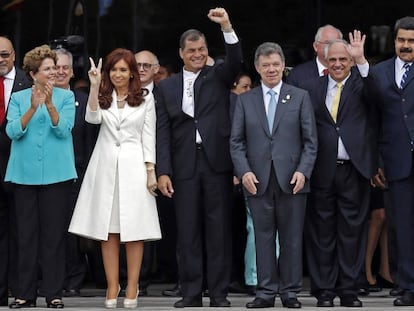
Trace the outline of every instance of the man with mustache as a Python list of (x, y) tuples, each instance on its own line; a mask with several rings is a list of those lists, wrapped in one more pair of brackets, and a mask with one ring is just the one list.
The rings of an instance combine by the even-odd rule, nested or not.
[(412, 243), (414, 236), (414, 194), (412, 190), (414, 186), (414, 163), (413, 159), (414, 143), (414, 71), (412, 67), (414, 59), (414, 17), (409, 16), (398, 19), (394, 27), (395, 35), (395, 56), (376, 65), (372, 71), (378, 85), (378, 97), (374, 99), (377, 104), (380, 114), (380, 147), (384, 170), (380, 169), (374, 180), (378, 186), (384, 187), (387, 180), (391, 201), (392, 224), (395, 228), (398, 265), (398, 271), (397, 280), (398, 284), (404, 291), (402, 296), (394, 300), (394, 306), (414, 306), (414, 249)]

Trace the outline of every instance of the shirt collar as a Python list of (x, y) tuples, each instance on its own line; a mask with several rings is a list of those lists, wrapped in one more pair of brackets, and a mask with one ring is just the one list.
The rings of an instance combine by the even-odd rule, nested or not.
[[(282, 85), (282, 81), (280, 81), (276, 86), (272, 88), (272, 90), (276, 92), (279, 96), (280, 94), (281, 87)], [(265, 93), (263, 94), (267, 94), (267, 92), (271, 89), (267, 86), (262, 82), (261, 83), (263, 92)]]
[(5, 80), (6, 79), (14, 80), (16, 75), (16, 71), (14, 65), (12, 68), (12, 70), (11, 70), (5, 75), (4, 76)]
[[(399, 70), (403, 70), (404, 68), (403, 69), (404, 65), (408, 62), (406, 62), (402, 60), (398, 57), (396, 59), (396, 66), (398, 69)], [(412, 63), (413, 62), (409, 62), (407, 63), (411, 65)]]
[(319, 60), (316, 56), (316, 63), (318, 68), (318, 72), (319, 76), (323, 76), (323, 72), (326, 68), (327, 69)]

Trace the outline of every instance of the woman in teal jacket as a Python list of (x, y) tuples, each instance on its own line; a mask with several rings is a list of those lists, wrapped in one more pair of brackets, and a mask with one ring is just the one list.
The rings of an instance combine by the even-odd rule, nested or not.
[(10, 304), (9, 308), (36, 307), (38, 276), (38, 263), (41, 263), (42, 281), (40, 291), (46, 298), (47, 308), (63, 308), (62, 293), (65, 271), (65, 234), (67, 230), (68, 205), (70, 192), (70, 184), (77, 177), (74, 162), (74, 156), (71, 131), (74, 123), (75, 111), (74, 94), (70, 91), (53, 87), (55, 76), (56, 54), (46, 44), (30, 51), (25, 55), (23, 68), (34, 81), (33, 87), (13, 94), (8, 107), (6, 133), (12, 141), (11, 152), (4, 181), (13, 183), (16, 215), (18, 258), (18, 280), (19, 288), (14, 301)]

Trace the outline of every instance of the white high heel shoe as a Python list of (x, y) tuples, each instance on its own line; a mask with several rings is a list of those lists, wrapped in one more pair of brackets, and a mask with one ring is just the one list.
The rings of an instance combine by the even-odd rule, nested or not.
[(137, 301), (139, 290), (138, 288), (135, 299), (133, 299), (125, 298), (123, 304), (125, 309), (126, 308), (133, 308), (137, 307)]
[[(105, 307), (109, 309), (113, 309), (117, 307), (117, 299), (121, 289), (120, 285), (117, 293), (117, 297), (113, 299), (105, 299)], [(106, 292), (106, 296), (107, 298), (107, 294)]]

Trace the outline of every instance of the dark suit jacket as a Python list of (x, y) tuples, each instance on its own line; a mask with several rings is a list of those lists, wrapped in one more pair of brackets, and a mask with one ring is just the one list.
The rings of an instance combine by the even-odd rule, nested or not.
[(403, 179), (407, 177), (411, 174), (412, 164), (412, 154), (414, 146), (414, 71), (412, 67), (409, 73), (404, 87), (401, 91), (395, 81), (395, 56), (376, 65), (372, 68), (372, 72), (378, 87), (377, 98), (376, 96), (375, 101), (380, 112), (381, 125), (380, 148), (385, 171), (388, 180), (393, 181)]
[(186, 179), (192, 177), (196, 164), (196, 150), (195, 133), (197, 128), (201, 136), (207, 160), (216, 172), (232, 172), (232, 165), (229, 150), (230, 125), (229, 110), (229, 95), (231, 86), (242, 65), (242, 54), (240, 42), (235, 44), (226, 44), (226, 56), (225, 61), (212, 67), (206, 66), (202, 69), (194, 84), (195, 105), (194, 110), (194, 119), (182, 111), (183, 84), (183, 71), (160, 82), (156, 91), (157, 125), (157, 175), (167, 175), (172, 176), (176, 179)]
[(376, 140), (373, 121), (369, 117), (372, 112), (369, 99), (369, 95), (372, 83), (372, 77), (362, 78), (357, 70), (353, 70), (342, 90), (337, 119), (337, 123), (334, 122), (325, 104), (328, 82), (328, 77), (326, 76), (306, 81), (300, 86), (309, 91), (315, 113), (317, 126), (319, 147), (318, 148), (318, 154), (313, 174), (311, 180), (313, 186), (320, 186), (325, 187), (331, 185), (335, 176), (338, 145), (338, 137), (340, 136), (353, 164), (362, 176), (368, 179), (372, 177), (376, 171), (377, 167), (377, 163)]
[(72, 131), (75, 159), (75, 163), (79, 179), (82, 180), (85, 171), (94, 147), (98, 133), (99, 129), (98, 125), (88, 123), (85, 121), (85, 117), (88, 95), (84, 92), (80, 90), (73, 90), (75, 97), (75, 122)]
[(312, 79), (319, 77), (319, 73), (318, 68), (316, 61), (316, 57), (313, 60), (294, 66), (287, 76), (286, 81), (286, 82), (295, 86), (298, 86), (303, 82), (307, 80)]
[(231, 154), (237, 175), (240, 179), (246, 172), (253, 172), (259, 181), (257, 185), (257, 195), (263, 194), (267, 188), (272, 165), (273, 164), (278, 182), (283, 192), (292, 194), (292, 188), (290, 181), (295, 171), (303, 173), (307, 179), (302, 192), (310, 192), (309, 181), (317, 153), (317, 134), (314, 114), (308, 92), (283, 82), (278, 101), (275, 119), (272, 134), (269, 130), (261, 86), (257, 87), (250, 91), (239, 95), (234, 115), (231, 138)]
[[(1, 181), (5, 180), (4, 179), (5, 173), (10, 153), (11, 140), (8, 137), (5, 132), (7, 121), (6, 117), (0, 126), (0, 173)], [(32, 84), (28, 78), (25, 72), (21, 70), (16, 68), (16, 74), (15, 79), (13, 84), (12, 93), (22, 90), (31, 86)]]

